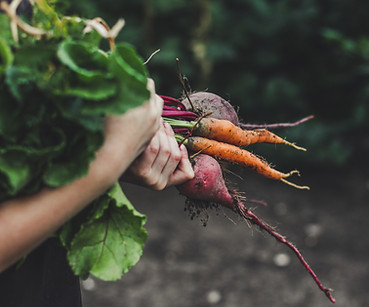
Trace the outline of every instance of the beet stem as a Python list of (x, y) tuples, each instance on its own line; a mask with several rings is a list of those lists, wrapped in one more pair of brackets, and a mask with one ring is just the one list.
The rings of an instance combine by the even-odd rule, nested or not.
[(183, 111), (186, 111), (186, 109), (182, 102), (181, 102), (177, 99), (172, 97), (163, 95), (159, 95), (163, 100), (164, 101), (164, 105), (166, 105), (170, 104), (174, 105), (178, 108)]
[(288, 246), (295, 254), (308, 272), (312, 277), (317, 285), (325, 294), (333, 304), (335, 301), (330, 292), (332, 290), (324, 287), (314, 272), (310, 267), (307, 262), (299, 251), (292, 243), (287, 240), (281, 235), (275, 231), (261, 220), (252, 212), (248, 209), (241, 203), (238, 201), (236, 201), (235, 209), (234, 210), (243, 217), (267, 232), (272, 236), (278, 241)]
[(244, 129), (260, 129), (258, 128), (273, 129), (287, 127), (291, 127), (296, 126), (313, 118), (315, 117), (312, 115), (307, 117), (306, 117), (299, 120), (295, 122), (291, 123), (285, 123), (265, 124), (259, 124), (261, 125), (255, 124), (249, 124), (239, 123), (239, 126)]
[(179, 79), (179, 80), (184, 91), (185, 95), (189, 102), (191, 106), (191, 110), (194, 111), (194, 107), (192, 102), (189, 97), (189, 95), (183, 80), (180, 68), (179, 62), (179, 58), (176, 58), (177, 66), (177, 71)]

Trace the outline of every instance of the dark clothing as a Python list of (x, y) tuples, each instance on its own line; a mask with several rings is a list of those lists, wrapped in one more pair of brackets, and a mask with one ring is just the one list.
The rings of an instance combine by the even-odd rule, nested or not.
[(0, 274), (0, 307), (82, 307), (81, 295), (79, 278), (73, 274), (68, 264), (66, 257), (66, 252), (57, 239), (49, 239), (27, 256), (23, 264), (17, 269), (17, 264), (11, 267), (4, 272)]

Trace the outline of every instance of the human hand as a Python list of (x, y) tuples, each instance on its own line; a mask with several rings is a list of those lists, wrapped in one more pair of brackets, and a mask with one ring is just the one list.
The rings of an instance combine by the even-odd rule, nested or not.
[(188, 153), (184, 144), (179, 147), (174, 135), (173, 131), (170, 125), (162, 122), (157, 132), (151, 140), (149, 144), (141, 155), (137, 158), (123, 175), (121, 179), (124, 181), (133, 183), (147, 187), (156, 190), (162, 190), (168, 187), (180, 184), (193, 178), (194, 174), (191, 164), (188, 157)]
[(163, 101), (155, 92), (154, 80), (148, 79), (148, 88), (151, 92), (151, 96), (149, 100), (140, 106), (129, 110), (121, 115), (111, 115), (106, 118), (105, 125), (105, 141), (102, 147), (97, 153), (97, 161), (103, 161), (105, 176), (108, 184), (114, 183), (126, 170), (139, 155), (143, 152), (158, 129), (160, 125), (161, 116), (163, 105)]
[(121, 115), (111, 115), (106, 118), (105, 127), (106, 142), (113, 141), (114, 145), (126, 143), (126, 144), (130, 144), (130, 147), (137, 156), (142, 152), (156, 132), (159, 127), (163, 105), (163, 99), (155, 93), (155, 86), (152, 79), (148, 79), (148, 84), (147, 86), (151, 93), (150, 99), (139, 107), (133, 108)]

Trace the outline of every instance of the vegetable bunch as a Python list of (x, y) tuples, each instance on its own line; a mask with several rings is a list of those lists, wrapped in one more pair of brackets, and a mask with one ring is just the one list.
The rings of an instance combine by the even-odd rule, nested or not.
[[(150, 94), (147, 88), (147, 72), (142, 60), (131, 46), (125, 43), (114, 44), (114, 39), (124, 23), (120, 21), (111, 29), (99, 18), (88, 20), (77, 17), (59, 16), (47, 0), (35, 0), (32, 19), (15, 13), (20, 1), (16, 0), (9, 4), (1, 1), (1, 7), (6, 14), (0, 14), (0, 195), (0, 201), (33, 193), (43, 187), (58, 187), (69, 183), (87, 174), (90, 162), (95, 158), (95, 153), (103, 143), (104, 138), (103, 121), (108, 114), (119, 114), (146, 101)], [(95, 201), (76, 217), (63, 226), (57, 234), (68, 251), (68, 260), (74, 272), (82, 278), (86, 278), (90, 273), (104, 280), (117, 280), (139, 260), (147, 234), (143, 227), (146, 217), (134, 209), (117, 183), (112, 189)], [(110, 50), (105, 51), (100, 48), (102, 36), (110, 41)]]
[[(204, 114), (204, 109), (193, 110), (196, 112), (189, 111), (182, 102), (172, 97), (162, 96), (165, 103), (162, 115), (165, 121), (172, 126), (178, 141), (185, 144), (190, 151), (197, 153), (201, 153), (208, 154), (222, 160), (240, 165), (244, 167), (249, 167), (264, 176), (271, 179), (278, 180), (300, 189), (310, 189), (306, 186), (299, 186), (290, 182), (285, 179), (293, 174), (300, 173), (296, 170), (284, 173), (274, 169), (264, 160), (258, 157), (245, 149), (246, 146), (256, 143), (260, 143), (283, 144), (294, 147), (296, 149), (306, 151), (306, 149), (284, 139), (266, 129), (245, 129), (227, 119), (223, 119), (221, 114), (215, 119), (211, 113)], [(208, 93), (204, 93), (204, 98), (205, 106), (214, 102), (210, 99), (206, 99), (206, 95), (214, 96), (216, 94)], [(229, 107), (235, 112), (233, 108), (229, 103)], [(218, 100), (222, 100), (220, 96)]]
[[(310, 189), (306, 186), (299, 186), (284, 179), (299, 171), (293, 171), (286, 173), (275, 170), (265, 161), (243, 148), (254, 143), (262, 143), (285, 144), (300, 150), (307, 150), (281, 138), (265, 128), (245, 129), (239, 123), (236, 113), (231, 105), (218, 96), (212, 93), (201, 93), (201, 102), (192, 103), (189, 95), (186, 93), (189, 110), (180, 100), (163, 96), (165, 103), (162, 114), (165, 121), (171, 124), (177, 136), (178, 142), (185, 144), (192, 154), (191, 158), (195, 175), (194, 179), (177, 186), (180, 193), (187, 197), (187, 205), (192, 219), (199, 212), (204, 212), (208, 209), (220, 205), (231, 210), (248, 222), (258, 227), (289, 248), (297, 257), (323, 293), (324, 293), (333, 304), (335, 300), (331, 294), (331, 289), (324, 287), (313, 270), (296, 247), (272, 227), (256, 216), (254, 212), (245, 205), (247, 198), (241, 195), (225, 181), (222, 168), (218, 160), (234, 163), (243, 167), (248, 167), (268, 178), (281, 181), (300, 189)], [(212, 117), (212, 112), (206, 113), (208, 109), (214, 109), (216, 118)], [(289, 126), (289, 124), (279, 124), (279, 126)], [(309, 118), (304, 118), (300, 123)], [(194, 99), (198, 98), (196, 93)], [(205, 225), (206, 220), (202, 220)]]

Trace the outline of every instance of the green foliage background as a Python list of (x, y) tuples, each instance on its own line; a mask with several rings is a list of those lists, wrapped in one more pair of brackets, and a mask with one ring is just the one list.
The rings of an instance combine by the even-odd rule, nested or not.
[[(311, 114), (315, 115), (315, 119), (298, 127), (280, 130), (278, 133), (308, 148), (310, 152), (303, 154), (286, 149), (273, 150), (273, 159), (280, 165), (293, 159), (299, 164), (304, 163), (310, 166), (324, 166), (343, 167), (364, 159), (369, 153), (369, 125), (367, 120), (369, 112), (369, 24), (367, 20), (369, 2), (346, 0), (302, 0), (298, 1), (288, 0), (196, 0), (192, 1), (180, 0), (130, 0), (118, 1), (114, 0), (94, 1), (80, 0), (80, 1), (61, 4), (69, 14), (77, 13), (87, 17), (101, 16), (112, 26), (119, 17), (126, 19), (126, 26), (120, 34), (121, 38), (134, 44), (141, 55), (146, 58), (157, 49), (162, 49), (147, 65), (151, 75), (156, 80), (158, 93), (180, 97), (183, 91), (178, 81), (175, 58), (179, 57), (182, 72), (187, 78), (192, 89), (197, 91), (207, 89), (230, 100), (232, 104), (239, 107), (239, 114), (243, 121), (251, 123), (269, 123), (294, 121)], [(256, 150), (267, 158), (271, 147), (261, 147)]]

